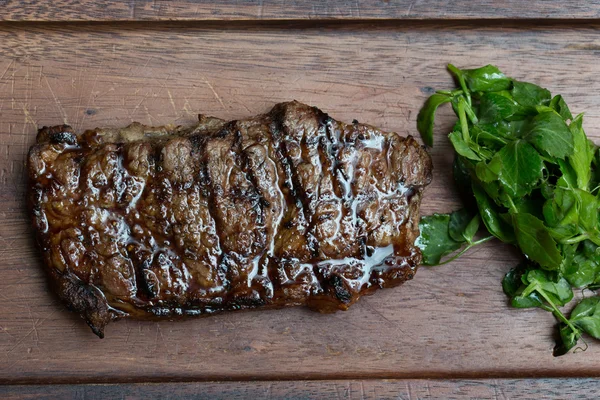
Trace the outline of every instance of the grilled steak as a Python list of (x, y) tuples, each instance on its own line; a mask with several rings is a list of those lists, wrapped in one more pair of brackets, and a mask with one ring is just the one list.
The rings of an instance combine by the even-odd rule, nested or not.
[(102, 338), (106, 323), (122, 317), (149, 318), (206, 315), (225, 310), (303, 305), (321, 312), (344, 310), (364, 295), (384, 287), (392, 287), (412, 278), (422, 257), (415, 246), (422, 189), (431, 181), (431, 158), (411, 136), (406, 138), (355, 122), (350, 125), (336, 121), (320, 110), (294, 101), (276, 105), (269, 113), (252, 118), (230, 122), (200, 115), (198, 124), (190, 127), (172, 126), (150, 127), (135, 123), (123, 129), (94, 129), (77, 136), (68, 125), (41, 128), (27, 158), (30, 181), (29, 201), (35, 229), (51, 281), (61, 299), (84, 318), (96, 334)]

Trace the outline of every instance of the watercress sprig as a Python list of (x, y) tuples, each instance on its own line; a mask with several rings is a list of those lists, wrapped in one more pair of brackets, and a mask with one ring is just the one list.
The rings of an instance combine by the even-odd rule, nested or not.
[[(562, 95), (552, 96), (548, 90), (534, 84), (509, 78), (493, 65), (472, 69), (460, 69), (450, 64), (447, 68), (457, 81), (458, 88), (450, 91), (438, 91), (427, 100), (417, 117), (417, 127), (425, 143), (433, 147), (433, 131), (436, 110), (443, 104), (450, 103), (458, 119), (448, 137), (455, 151), (454, 172), (455, 181), (466, 203), (465, 208), (449, 214), (436, 214), (422, 217), (420, 223), (421, 234), (416, 244), (422, 249), (424, 265), (442, 265), (455, 259), (473, 247), (494, 238), (517, 246), (523, 254), (523, 262), (506, 274), (501, 284), (513, 307), (521, 308), (537, 307), (553, 313), (557, 319), (561, 338), (555, 349), (555, 355), (565, 354), (576, 345), (584, 333), (600, 340), (600, 296), (584, 298), (573, 310), (568, 319), (560, 309), (573, 299), (573, 288), (584, 288), (595, 291), (600, 287), (600, 225), (599, 221), (600, 173), (598, 148), (584, 135), (582, 115), (573, 116)], [(475, 240), (479, 230), (487, 232)]]

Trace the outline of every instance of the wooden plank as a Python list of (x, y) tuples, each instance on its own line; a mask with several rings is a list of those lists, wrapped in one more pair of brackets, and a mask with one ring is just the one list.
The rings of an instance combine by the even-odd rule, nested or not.
[(331, 0), (319, 1), (297, 0), (293, 1), (277, 0), (255, 0), (240, 2), (236, 0), (228, 0), (216, 2), (207, 0), (137, 0), (125, 2), (115, 0), (101, 1), (86, 0), (74, 2), (56, 2), (48, 0), (29, 1), (15, 0), (4, 0), (0, 21), (128, 21), (211, 20), (258, 20), (351, 19), (503, 19), (597, 19), (600, 14), (600, 0), (586, 1), (533, 0), (528, 2), (509, 0), (498, 1), (490, 0), (466, 0), (450, 1), (424, 0), (420, 1), (408, 0), (391, 1), (373, 0)]
[[(191, 123), (199, 111), (225, 118), (244, 117), (269, 110), (276, 102), (294, 99), (320, 106), (336, 118), (350, 122), (353, 118), (404, 134), (415, 134), (415, 114), (430, 92), (453, 85), (443, 66), (449, 62), (468, 68), (492, 62), (516, 78), (533, 81), (564, 95), (574, 112), (586, 112), (586, 132), (597, 141), (600, 137), (600, 85), (597, 59), (600, 40), (598, 25), (520, 28), (508, 25), (474, 29), (461, 25), (418, 24), (376, 27), (369, 25), (313, 29), (283, 28), (233, 28), (226, 30), (165, 24), (131, 27), (97, 24), (86, 27), (53, 25), (17, 25), (0, 27), (0, 277), (0, 381), (6, 383), (143, 381), (147, 380), (308, 379), (451, 377), (600, 376), (600, 343), (591, 343), (587, 353), (552, 358), (554, 318), (546, 311), (509, 309), (499, 284), (503, 274), (518, 260), (510, 247), (491, 242), (448, 266), (435, 269), (421, 268), (414, 280), (397, 289), (383, 291), (362, 300), (348, 312), (322, 316), (304, 309), (236, 313), (180, 322), (121, 321), (108, 326), (104, 341), (95, 337), (80, 319), (65, 311), (47, 289), (24, 206), (24, 158), (39, 125), (70, 123), (78, 130), (100, 126), (123, 126), (135, 120), (150, 124)], [(425, 194), (423, 212), (449, 211), (460, 204), (450, 181), (451, 151), (441, 132), (432, 153), (436, 170), (434, 182)], [(447, 107), (440, 114), (445, 120), (440, 130), (453, 124)]]
[(599, 379), (576, 379), (561, 379), (460, 380), (452, 381), (428, 380), (370, 380), (348, 381), (280, 381), (245, 382), (162, 383), (158, 384), (111, 384), (89, 385), (74, 384), (60, 385), (30, 385), (0, 386), (0, 395), (4, 400), (21, 399), (34, 399), (39, 400), (61, 398), (95, 400), (118, 398), (139, 399), (158, 398), (229, 400), (270, 398), (268, 399), (339, 400), (400, 399), (404, 400), (423, 399), (499, 399), (558, 399), (575, 398), (583, 400), (588, 399), (597, 399)]

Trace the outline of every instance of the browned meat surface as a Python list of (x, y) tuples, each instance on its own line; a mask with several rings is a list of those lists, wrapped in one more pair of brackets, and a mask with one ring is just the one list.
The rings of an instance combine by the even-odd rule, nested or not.
[(228, 122), (202, 115), (196, 127), (150, 127), (135, 123), (123, 129), (96, 129), (77, 136), (69, 126), (43, 127), (29, 153), (30, 200), (33, 222), (51, 281), (62, 300), (85, 319), (96, 334), (102, 337), (106, 323), (123, 317), (148, 318), (208, 315), (225, 310), (303, 305), (322, 312), (345, 310), (361, 296), (383, 287), (392, 287), (412, 278), (422, 257), (413, 243), (418, 235), (419, 206), (423, 188), (431, 181), (431, 159), (412, 137), (405, 138), (358, 123), (349, 125), (334, 120), (318, 109), (296, 102), (277, 104), (269, 113), (244, 120)]

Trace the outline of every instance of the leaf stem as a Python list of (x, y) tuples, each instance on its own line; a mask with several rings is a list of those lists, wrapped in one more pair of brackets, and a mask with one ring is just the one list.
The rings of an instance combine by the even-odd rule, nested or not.
[(474, 246), (484, 243), (495, 238), (495, 236), (489, 236), (487, 237), (486, 237), (470, 243), (462, 250), (461, 251), (450, 258), (440, 263), (436, 265), (439, 266), (452, 262), (461, 256)]
[(468, 104), (471, 105), (471, 98), (470, 93), (467, 87), (462, 71), (453, 65), (452, 64), (448, 64), (448, 68), (457, 78), (465, 96)]
[(588, 236), (588, 240), (592, 241), (595, 245), (600, 246), (600, 238), (598, 234), (594, 232), (588, 232), (586, 233)]
[(564, 239), (559, 242), (562, 244), (573, 244), (578, 243), (584, 240), (587, 240), (589, 237), (587, 233), (585, 233), (568, 239)]
[(478, 123), (478, 119), (470, 104), (469, 105), (468, 102), (465, 105), (465, 111), (467, 115), (473, 124), (477, 124)]
[(508, 202), (509, 202), (510, 210), (513, 214), (517, 214), (518, 212), (518, 210), (515, 205), (511, 197), (507, 196)]
[[(491, 136), (489, 136), (485, 139), (490, 140), (492, 140), (500, 143), (503, 145), (509, 144), (508, 143), (508, 141), (499, 136), (492, 136), (492, 135), (488, 133)], [(475, 140), (477, 143), (481, 134), (480, 133), (476, 133), (475, 136)], [(474, 124), (476, 123), (478, 122), (474, 122)]]
[(553, 313), (558, 319), (566, 324), (576, 335), (580, 335), (580, 333), (578, 329), (573, 325), (571, 323), (562, 313), (545, 293), (543, 290), (536, 285), (536, 286), (535, 290), (547, 301), (554, 311)]
[(454, 96), (453, 92), (451, 91), (442, 90), (439, 90), (435, 91), (435, 93), (440, 94), (446, 95), (449, 96)]
[(468, 127), (468, 123), (465, 111), (465, 105), (466, 103), (463, 97), (459, 98), (458, 106), (459, 118), (462, 132), (463, 140), (467, 143), (471, 142), (470, 141), (470, 136)]

